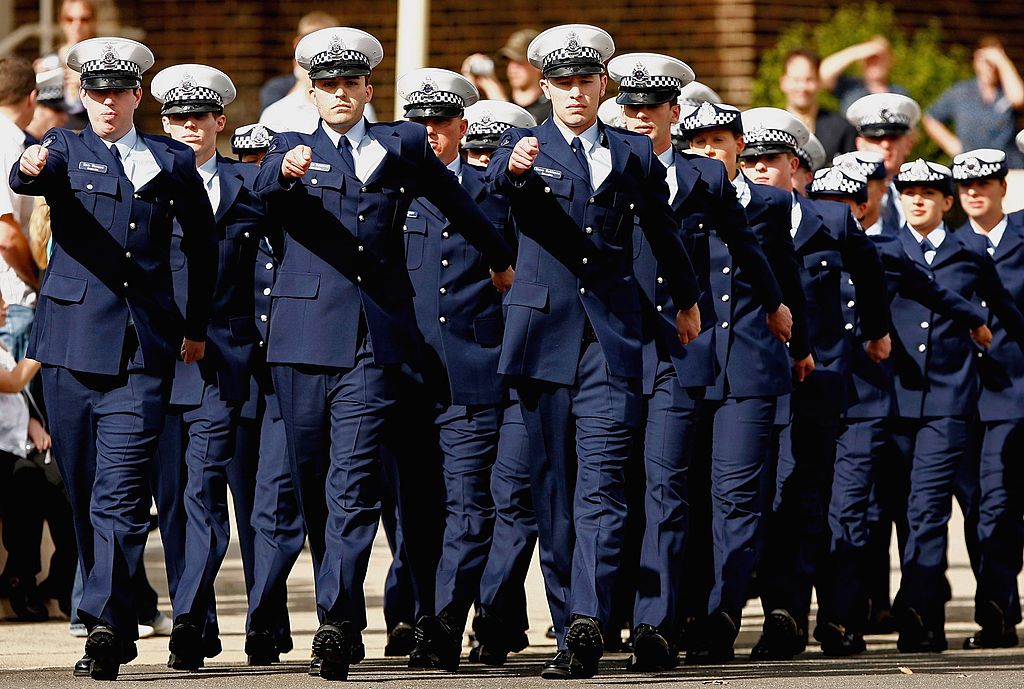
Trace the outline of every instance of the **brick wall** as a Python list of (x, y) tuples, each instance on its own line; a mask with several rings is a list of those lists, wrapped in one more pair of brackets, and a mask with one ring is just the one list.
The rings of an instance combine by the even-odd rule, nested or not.
[[(750, 0), (721, 0), (712, 3), (693, 0), (607, 0), (576, 7), (547, 0), (506, 0), (488, 5), (471, 0), (432, 0), (429, 65), (457, 69), (466, 55), (476, 51), (495, 52), (514, 29), (529, 25), (540, 29), (566, 21), (598, 24), (611, 32), (620, 52), (644, 50), (671, 53), (690, 63), (699, 77), (737, 105), (748, 105), (750, 78), (756, 70), (758, 52), (771, 45), (789, 21), (819, 21), (846, 0), (790, 0), (760, 4)], [(145, 40), (157, 57), (156, 70), (178, 62), (206, 62), (224, 70), (233, 78), (239, 91), (238, 101), (227, 109), (231, 127), (258, 118), (258, 88), (269, 77), (290, 71), (291, 41), (299, 16), (315, 8), (336, 13), (344, 23), (370, 31), (382, 41), (386, 57), (375, 76), (377, 109), (384, 117), (393, 111), (396, 0), (369, 0), (358, 4), (301, 0), (224, 0), (219, 3), (191, 0), (122, 0), (116, 3), (122, 23), (145, 30)], [(933, 0), (926, 4), (913, 0), (890, 0), (907, 27), (933, 16), (948, 17), (943, 26), (947, 40), (972, 45), (981, 32), (1001, 35), (1012, 58), (1024, 68), (1024, 15), (1019, 0)], [(37, 0), (13, 0), (18, 23), (37, 20)], [(156, 129), (154, 102), (147, 98), (141, 114), (144, 127)]]

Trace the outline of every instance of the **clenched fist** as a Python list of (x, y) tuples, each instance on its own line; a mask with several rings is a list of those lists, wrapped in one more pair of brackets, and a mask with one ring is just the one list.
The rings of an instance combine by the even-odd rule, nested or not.
[(523, 174), (533, 167), (534, 162), (539, 153), (539, 143), (537, 137), (524, 137), (518, 141), (511, 154), (508, 165), (509, 172), (514, 176), (519, 176)]
[(768, 327), (770, 332), (775, 338), (784, 343), (789, 341), (792, 336), (792, 332), (793, 320), (791, 312), (785, 304), (780, 304), (775, 312), (767, 316)]
[(298, 145), (289, 151), (283, 158), (281, 166), (281, 177), (288, 179), (296, 179), (300, 178), (306, 174), (311, 164), (311, 150), (308, 146), (302, 145)]
[(35, 177), (39, 175), (45, 167), (48, 157), (48, 149), (40, 145), (34, 145), (27, 148), (22, 155), (20, 161), (19, 169), (22, 174), (31, 177)]
[(695, 304), (687, 310), (678, 310), (676, 317), (676, 328), (680, 343), (686, 345), (695, 340), (698, 336), (700, 332), (701, 323), (699, 307)]

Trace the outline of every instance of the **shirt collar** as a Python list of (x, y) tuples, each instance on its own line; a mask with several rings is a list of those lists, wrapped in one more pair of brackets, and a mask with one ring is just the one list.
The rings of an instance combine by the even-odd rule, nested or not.
[(865, 233), (870, 236), (874, 236), (882, 234), (884, 228), (884, 224), (883, 220), (880, 216), (872, 226), (865, 228)]
[(674, 148), (670, 145), (665, 151), (658, 155), (659, 160), (661, 161), (666, 168), (671, 168), (675, 161), (674, 154)]
[(103, 140), (109, 149), (116, 145), (123, 161), (129, 153), (134, 150), (138, 142), (138, 133), (134, 126), (119, 139), (112, 143)]
[[(349, 139), (352, 150), (357, 150), (367, 134), (366, 122), (364, 117), (349, 129), (344, 135)], [(322, 121), (321, 126), (327, 135), (336, 147), (340, 141), (342, 135), (330, 127), (327, 123)]]
[(736, 176), (732, 179), (732, 183), (737, 193), (737, 197), (742, 206), (746, 207), (749, 203), (751, 199), (751, 193), (749, 185), (742, 170), (738, 170)]
[[(946, 234), (945, 224), (943, 222), (929, 233), (927, 237), (931, 243), (936, 249), (941, 245), (945, 238)], [(908, 225), (908, 227), (917, 242), (920, 243), (924, 238), (924, 236)]]
[(1008, 224), (1008, 217), (1004, 214), (1001, 220), (987, 233), (980, 230), (973, 220), (970, 220), (971, 227), (976, 234), (986, 235), (994, 248), (998, 246), (1004, 234)]
[(450, 170), (461, 180), (462, 168), (462, 161), (461, 156), (456, 156), (454, 160), (446, 166)]
[(586, 130), (578, 134), (574, 133), (556, 118), (554, 118), (554, 122), (567, 143), (571, 145), (572, 140), (578, 136), (581, 140), (587, 152), (591, 151), (594, 147), (598, 145), (600, 137), (599, 121), (597, 120)]
[(215, 153), (211, 158), (202, 165), (197, 168), (201, 178), (205, 184), (209, 184), (210, 180), (216, 176), (218, 171), (217, 156)]

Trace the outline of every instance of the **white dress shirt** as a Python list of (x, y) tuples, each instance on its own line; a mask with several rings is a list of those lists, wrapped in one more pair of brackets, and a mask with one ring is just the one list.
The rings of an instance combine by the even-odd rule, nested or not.
[[(940, 222), (939, 226), (932, 230), (927, 236), (932, 245), (938, 250), (945, 238), (946, 234), (945, 224)], [(924, 257), (929, 266), (935, 258), (936, 251), (932, 250), (924, 251)], [(907, 225), (908, 228), (917, 242), (919, 243), (926, 237)]]
[(136, 129), (132, 127), (124, 136), (112, 143), (104, 140), (108, 148), (116, 147), (120, 156), (126, 175), (136, 190), (141, 188), (160, 173), (160, 168), (153, 154), (139, 136)]
[(884, 223), (881, 214), (876, 222), (869, 227), (865, 228), (865, 233), (869, 236), (874, 236), (881, 235), (883, 231), (884, 227)]
[(797, 193), (794, 191), (792, 194), (791, 221), (791, 236), (795, 238), (802, 220), (802, 208), (799, 202)]
[[(369, 179), (386, 157), (387, 149), (369, 134), (365, 119), (362, 119), (348, 130), (344, 135), (349, 139), (356, 175), (364, 183)], [(322, 128), (336, 147), (339, 143), (342, 135), (323, 122)]]
[(596, 120), (588, 129), (579, 134), (575, 134), (555, 117), (554, 122), (570, 147), (574, 138), (579, 137), (582, 143), (584, 153), (590, 167), (591, 186), (594, 190), (598, 190), (610, 173), (612, 168), (611, 153), (609, 148), (600, 142), (600, 129)]
[(751, 193), (747, 179), (742, 171), (738, 171), (734, 178), (732, 179), (732, 183), (736, 191), (738, 200), (745, 209), (751, 201)]
[(987, 233), (980, 229), (973, 219), (969, 220), (974, 233), (987, 237), (991, 243), (993, 248), (989, 248), (990, 255), (995, 253), (995, 249), (998, 247), (1007, 227), (1008, 219), (1005, 213), (999, 222), (990, 230)]
[(219, 173), (216, 153), (207, 161), (198, 167), (197, 170), (203, 182), (208, 195), (213, 213), (216, 214), (218, 210), (221, 197)]
[(457, 155), (453, 161), (447, 165), (447, 168), (453, 172), (461, 185), (462, 181), (462, 161), (461, 156)]
[(674, 202), (678, 189), (678, 180), (676, 174), (676, 163), (674, 153), (674, 147), (670, 146), (665, 151), (658, 155), (658, 158), (666, 168), (666, 180), (670, 191), (669, 200), (670, 204)]

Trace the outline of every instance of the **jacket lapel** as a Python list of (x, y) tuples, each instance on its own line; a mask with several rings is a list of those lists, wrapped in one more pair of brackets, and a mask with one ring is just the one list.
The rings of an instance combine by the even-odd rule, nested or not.
[(757, 185), (747, 182), (750, 192), (750, 200), (745, 209), (749, 224), (753, 225), (768, 208), (767, 202), (758, 189)]
[[(605, 127), (599, 123), (599, 135), (606, 143), (609, 149), (611, 158), (611, 171), (602, 183), (595, 193), (599, 193), (606, 187), (624, 174), (629, 157), (633, 150), (628, 139), (612, 128)], [(655, 161), (660, 165), (660, 161)]]
[(797, 201), (801, 207), (801, 219), (794, 240), (794, 247), (798, 250), (808, 242), (815, 234), (824, 229), (824, 224), (821, 216), (811, 204), (803, 202), (802, 197), (798, 196)]
[(700, 172), (698, 168), (692, 164), (677, 151), (674, 154), (675, 165), (674, 166), (677, 183), (677, 191), (672, 206), (674, 210), (678, 210), (683, 204), (700, 178)]
[(937, 247), (935, 255), (930, 266), (934, 269), (947, 262), (953, 258), (964, 245), (958, 237), (946, 226), (946, 234), (941, 244)]
[(898, 231), (898, 236), (906, 253), (917, 263), (925, 268), (930, 269), (931, 267), (924, 258), (920, 246), (908, 226), (904, 226)]
[(173, 168), (174, 162), (174, 155), (168, 148), (165, 142), (158, 138), (150, 137), (139, 130), (138, 135), (143, 142), (149, 149), (152, 153), (161, 171), (169, 174)]
[(1007, 218), (1007, 225), (1002, 238), (993, 258), (998, 263), (1003, 261), (1012, 256), (1024, 246), (1024, 215), (1018, 214), (1010, 214)]
[(98, 161), (107, 166), (108, 172), (118, 176), (124, 180), (128, 179), (121, 174), (122, 167), (119, 161), (110, 150), (104, 141), (99, 138), (95, 133), (91, 127), (87, 127), (80, 135), (82, 140), (95, 155)]
[(220, 195), (219, 208), (215, 209), (215, 218), (219, 223), (233, 205), (243, 185), (242, 176), (235, 171), (233, 165), (221, 155), (217, 153), (218, 163), (218, 172), (220, 184)]
[(485, 188), (483, 180), (483, 172), (479, 169), (467, 163), (463, 162), (462, 169), (462, 186), (474, 201), (479, 201), (480, 197), (484, 195)]
[(571, 148), (552, 118), (548, 118), (540, 127), (535, 130), (540, 144), (540, 156), (550, 158), (559, 169), (567, 172), (590, 186), (590, 177), (589, 170), (582, 170)]

